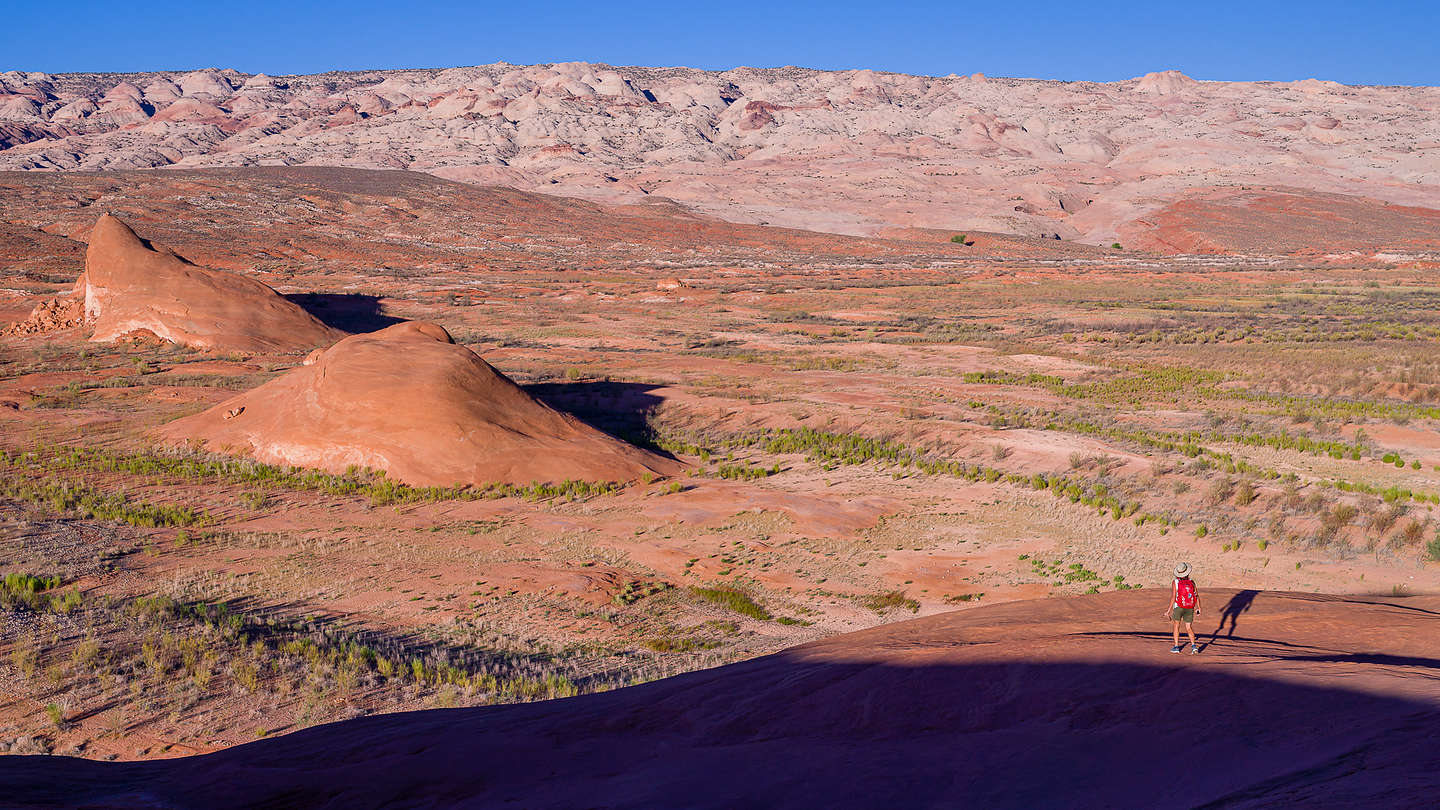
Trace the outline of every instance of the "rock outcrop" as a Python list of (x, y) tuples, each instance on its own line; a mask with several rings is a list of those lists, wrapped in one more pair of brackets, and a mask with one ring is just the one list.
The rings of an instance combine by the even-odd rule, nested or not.
[(80, 327), (85, 323), (83, 301), (75, 297), (57, 297), (43, 300), (34, 307), (26, 320), (17, 322), (0, 329), (0, 336), (15, 336), (46, 333), (60, 330)]
[(338, 473), (354, 467), (382, 470), (395, 479), (418, 486), (475, 485), (565, 481), (629, 481), (650, 473), (675, 472), (676, 464), (625, 443), (540, 403), (433, 322), (403, 322), (374, 333), (350, 336), (327, 349), (314, 351), (302, 366), (254, 390), (233, 397), (204, 412), (175, 421), (161, 430), (162, 437), (176, 442), (200, 440), (211, 450), (249, 454), (267, 463), (312, 467)]
[(85, 318), (94, 326), (94, 341), (111, 341), (136, 333), (151, 333), (160, 339), (199, 348), (250, 352), (291, 351), (331, 343), (343, 336), (261, 282), (231, 272), (194, 265), (167, 248), (149, 244), (115, 216), (101, 215), (90, 233), (85, 272), (76, 283), (76, 292), (83, 297)]

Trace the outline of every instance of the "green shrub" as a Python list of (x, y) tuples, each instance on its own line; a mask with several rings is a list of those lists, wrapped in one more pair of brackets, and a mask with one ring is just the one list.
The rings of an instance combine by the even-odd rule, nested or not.
[(8, 608), (21, 607), (37, 610), (45, 606), (48, 599), (40, 595), (42, 592), (56, 588), (62, 583), (59, 577), (44, 578), (21, 573), (6, 574), (0, 585), (0, 605)]
[(1247, 480), (1242, 480), (1237, 487), (1234, 496), (1234, 502), (1238, 505), (1243, 506), (1247, 506), (1255, 500), (1256, 496), (1256, 492), (1254, 486)]
[(685, 638), (677, 638), (670, 636), (661, 636), (643, 640), (640, 645), (654, 652), (669, 653), (678, 653), (689, 652), (695, 649), (698, 645), (693, 639)]
[[(306, 468), (272, 466), (252, 460), (205, 454), (123, 453), (95, 448), (52, 446), (25, 453), (0, 451), (0, 496), (44, 505), (98, 519), (121, 520), (142, 527), (180, 526), (206, 523), (209, 515), (183, 507), (130, 501), (119, 495), (104, 495), (82, 483), (49, 478), (55, 470), (122, 473), (189, 483), (212, 482), (257, 485), (270, 489), (278, 487), (336, 495), (368, 497), (373, 505), (454, 500), (484, 500), (518, 496), (530, 500), (573, 499), (618, 493), (624, 488), (619, 482), (567, 480), (558, 483), (536, 482), (526, 485), (491, 483), (473, 486), (419, 487), (396, 482), (378, 471), (352, 468), (340, 476)], [(265, 495), (249, 491), (240, 497), (252, 503)], [(44, 483), (32, 480), (37, 476), (46, 476)]]
[(55, 612), (63, 614), (69, 614), (81, 605), (83, 599), (78, 589), (72, 588), (60, 596), (51, 598), (51, 607)]
[(1423, 524), (1412, 519), (1403, 527), (1400, 533), (1400, 540), (1406, 544), (1416, 544), (1423, 538), (1424, 528)]
[(1217, 505), (1226, 501), (1231, 497), (1235, 490), (1235, 482), (1228, 478), (1222, 478), (1213, 482), (1207, 493), (1206, 500), (1208, 504)]
[(660, 582), (648, 583), (638, 580), (632, 580), (625, 583), (620, 590), (611, 596), (613, 604), (622, 605), (632, 604), (650, 596), (663, 592), (671, 587), (668, 583)]
[(731, 610), (742, 615), (762, 621), (768, 621), (772, 619), (772, 615), (749, 595), (733, 587), (723, 586), (714, 588), (691, 587), (690, 592), (695, 596), (703, 600)]
[(901, 608), (906, 609), (913, 613), (918, 611), (920, 606), (917, 600), (908, 598), (903, 591), (893, 591), (881, 594), (869, 595), (860, 598), (860, 604), (878, 613), (882, 613), (891, 609)]
[[(1123, 501), (1102, 484), (1055, 474), (1024, 474), (935, 456), (900, 442), (847, 433), (835, 433), (807, 428), (771, 429), (729, 435), (721, 440), (727, 448), (756, 448), (773, 455), (802, 454), (811, 462), (828, 471), (842, 465), (882, 464), (892, 467), (892, 475), (909, 470), (916, 470), (927, 475), (946, 475), (971, 481), (1000, 482), (1037, 490), (1048, 489), (1055, 495), (1111, 515), (1116, 520), (1135, 515), (1143, 507), (1139, 501)], [(672, 452), (690, 452), (696, 445), (688, 440), (676, 437), (655, 437), (656, 445)], [(962, 378), (967, 382), (992, 382), (1002, 372), (968, 372)], [(1145, 519), (1173, 525), (1169, 518), (1147, 515)], [(779, 472), (779, 464), (768, 469), (768, 474)]]
[(148, 528), (202, 524), (208, 520), (208, 515), (201, 511), (171, 504), (156, 504), (131, 500), (122, 494), (104, 494), (79, 481), (59, 480), (51, 478), (38, 482), (13, 473), (11, 468), (0, 468), (0, 497), (16, 500), (47, 507), (56, 512), (73, 513), (84, 518), (119, 521), (135, 526)]
[(723, 479), (749, 481), (761, 479), (776, 474), (781, 470), (778, 463), (768, 468), (760, 467), (751, 467), (741, 464), (720, 464), (716, 473)]
[(11, 652), (11, 661), (16, 670), (27, 680), (33, 677), (39, 662), (39, 655), (37, 650), (32, 647), (24, 646), (18, 646)]
[(950, 242), (963, 245), (969, 244), (967, 234), (955, 234), (950, 238)]
[(1426, 555), (1429, 560), (1433, 561), (1440, 562), (1440, 531), (1437, 531), (1437, 535), (1426, 544)]

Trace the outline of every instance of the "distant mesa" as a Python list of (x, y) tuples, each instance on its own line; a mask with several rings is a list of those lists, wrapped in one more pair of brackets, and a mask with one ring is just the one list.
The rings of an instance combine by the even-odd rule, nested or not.
[(267, 463), (312, 467), (340, 474), (352, 466), (382, 470), (394, 479), (420, 487), (568, 481), (630, 481), (650, 473), (669, 474), (679, 470), (675, 463), (622, 442), (537, 401), (468, 348), (457, 344), (442, 326), (425, 322), (404, 322), (373, 333), (348, 337), (325, 350), (312, 352), (303, 365), (262, 386), (161, 428), (161, 438), (179, 443), (200, 440), (209, 450), (247, 454)]
[(343, 336), (261, 282), (231, 272), (194, 265), (167, 248), (147, 243), (116, 216), (102, 214), (90, 233), (85, 272), (76, 283), (76, 292), (83, 294), (85, 319), (94, 326), (93, 341), (111, 341), (133, 335), (149, 333), (164, 340), (198, 348), (255, 352), (300, 350), (334, 342)]

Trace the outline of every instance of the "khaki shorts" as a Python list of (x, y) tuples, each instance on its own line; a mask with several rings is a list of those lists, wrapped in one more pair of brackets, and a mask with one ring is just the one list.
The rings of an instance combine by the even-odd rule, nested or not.
[(1173, 607), (1171, 615), (1173, 621), (1186, 623), (1188, 624), (1193, 623), (1195, 616), (1195, 610), (1177, 607)]

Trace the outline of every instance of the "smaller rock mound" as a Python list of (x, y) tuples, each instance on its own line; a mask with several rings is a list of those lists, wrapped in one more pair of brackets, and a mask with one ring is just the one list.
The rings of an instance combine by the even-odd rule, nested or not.
[(1136, 80), (1135, 89), (1140, 92), (1163, 96), (1170, 95), (1175, 95), (1199, 86), (1199, 82), (1175, 69), (1166, 71), (1149, 73)]
[(162, 339), (199, 348), (244, 351), (289, 351), (331, 343), (343, 336), (261, 282), (231, 272), (194, 265), (167, 248), (150, 245), (115, 216), (102, 215), (91, 231), (86, 257), (86, 271), (77, 282), (77, 290), (83, 294), (85, 317), (94, 324), (93, 341), (111, 341), (145, 329)]
[(348, 337), (326, 350), (313, 352), (304, 365), (256, 389), (231, 398), (202, 413), (173, 422), (160, 431), (164, 439), (178, 442), (199, 439), (211, 450), (249, 454), (266, 463), (311, 467), (339, 473), (353, 466), (383, 470), (393, 478), (419, 487), (568, 481), (629, 481), (650, 473), (669, 474), (679, 468), (672, 462), (624, 443), (539, 402), (465, 346), (455, 344), (445, 328), (426, 322), (404, 322), (374, 333)]

